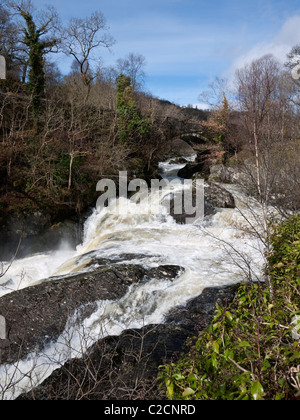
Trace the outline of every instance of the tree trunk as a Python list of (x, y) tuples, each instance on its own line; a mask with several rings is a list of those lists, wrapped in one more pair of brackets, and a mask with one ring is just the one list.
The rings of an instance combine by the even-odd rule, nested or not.
[(72, 182), (72, 169), (74, 158), (74, 152), (71, 152), (70, 154), (70, 158), (69, 173), (68, 190), (72, 189), (71, 188)]

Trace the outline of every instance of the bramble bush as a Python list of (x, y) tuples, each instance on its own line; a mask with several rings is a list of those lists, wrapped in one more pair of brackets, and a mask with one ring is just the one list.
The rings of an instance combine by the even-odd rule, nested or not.
[(270, 237), (271, 252), (267, 259), (266, 273), (270, 279), (271, 287), (267, 283), (242, 283), (233, 302), (227, 307), (217, 307), (215, 318), (210, 326), (191, 342), (189, 354), (183, 356), (177, 361), (161, 367), (160, 375), (161, 387), (166, 389), (167, 399), (176, 400), (287, 400), (300, 398), (300, 345), (297, 333), (300, 328), (300, 306), (300, 216), (295, 216), (283, 223), (274, 225)]

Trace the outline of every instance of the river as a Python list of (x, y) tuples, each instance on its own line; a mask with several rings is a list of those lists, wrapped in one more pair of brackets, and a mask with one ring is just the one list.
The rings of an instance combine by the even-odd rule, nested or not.
[[(71, 273), (90, 271), (97, 266), (92, 262), (104, 257), (113, 261), (125, 255), (122, 263), (139, 264), (149, 267), (157, 267), (161, 265), (180, 265), (184, 270), (173, 282), (156, 280), (131, 286), (127, 294), (119, 301), (99, 301), (94, 313), (79, 326), (74, 321), (74, 317), (70, 319), (63, 334), (40, 354), (32, 354), (15, 365), (1, 365), (0, 370), (0, 382), (4, 399), (13, 399), (24, 392), (39, 384), (57, 368), (71, 358), (79, 356), (101, 337), (120, 334), (124, 329), (141, 327), (145, 325), (162, 323), (166, 314), (175, 306), (182, 305), (200, 294), (205, 288), (233, 284), (241, 281), (251, 265), (253, 275), (256, 279), (261, 277), (264, 260), (263, 255), (263, 246), (257, 237), (250, 232), (247, 220), (251, 219), (254, 225), (259, 208), (256, 202), (252, 199), (250, 208), (248, 199), (237, 185), (224, 186), (235, 196), (237, 209), (218, 209), (215, 213), (193, 224), (178, 225), (161, 203), (158, 212), (154, 215), (149, 208), (149, 200), (144, 200), (137, 204), (122, 198), (113, 202), (110, 206), (100, 210), (95, 209), (85, 223), (83, 241), (73, 250), (65, 241), (58, 249), (46, 254), (39, 254), (20, 260), (16, 260), (5, 276), (0, 281), (0, 296), (53, 279), (62, 280)], [(168, 161), (160, 164), (162, 177), (169, 180), (178, 179), (178, 190), (183, 181), (176, 177), (177, 171), (185, 166)], [(130, 210), (123, 213), (114, 210), (123, 204)], [(188, 160), (193, 161), (196, 156), (188, 156)]]

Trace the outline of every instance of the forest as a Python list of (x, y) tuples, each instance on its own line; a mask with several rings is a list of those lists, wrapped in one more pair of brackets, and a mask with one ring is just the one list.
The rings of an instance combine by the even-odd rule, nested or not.
[[(96, 184), (102, 177), (114, 179), (120, 170), (127, 170), (131, 176), (148, 179), (156, 175), (159, 157), (166, 152), (168, 140), (176, 135), (178, 130), (192, 120), (200, 121), (207, 115), (201, 111), (191, 113), (169, 102), (156, 99), (149, 93), (143, 91), (145, 74), (145, 56), (133, 53), (123, 58), (118, 59), (114, 68), (101, 66), (101, 57), (95, 57), (94, 51), (112, 46), (114, 41), (108, 30), (105, 18), (100, 11), (85, 19), (71, 19), (67, 27), (61, 27), (56, 10), (51, 8), (33, 13), (30, 2), (11, 2), (7, 7), (0, 5), (0, 53), (6, 58), (7, 80), (0, 80), (0, 149), (1, 168), (0, 185), (0, 224), (5, 227), (17, 222), (19, 231), (25, 230), (22, 225), (28, 224), (27, 216), (34, 213), (43, 214), (42, 227), (48, 227), (69, 217), (79, 215), (90, 206), (94, 206), (97, 197)], [(68, 75), (62, 75), (55, 62), (56, 52), (74, 59)]]
[[(62, 28), (56, 11), (52, 8), (32, 13), (30, 2), (10, 2), (8, 7), (0, 6), (0, 52), (7, 60), (7, 80), (1, 80), (1, 132), (1, 182), (0, 223), (13, 213), (20, 215), (36, 211), (48, 213), (52, 221), (83, 210), (95, 200), (95, 182), (105, 176), (113, 177), (125, 167), (133, 175), (147, 179), (153, 177), (159, 159), (167, 150), (169, 140), (189, 131), (195, 125), (202, 131), (204, 139), (220, 145), (225, 152), (224, 159), (235, 165), (255, 160), (256, 174), (251, 173), (250, 165), (246, 168), (257, 192), (266, 203), (275, 203), (293, 211), (299, 207), (299, 88), (299, 80), (290, 76), (300, 49), (296, 46), (291, 52), (284, 67), (270, 55), (255, 61), (237, 72), (233, 91), (227, 91), (224, 80), (218, 78), (209, 91), (202, 94), (208, 104), (208, 112), (179, 106), (153, 97), (145, 88), (145, 56), (133, 52), (124, 58), (118, 59), (114, 68), (101, 65), (101, 57), (94, 57), (94, 51), (112, 46), (114, 41), (102, 12), (95, 12), (87, 19), (71, 19), (67, 27)], [(72, 58), (73, 63), (68, 75), (62, 75), (55, 62), (55, 56), (58, 52)]]

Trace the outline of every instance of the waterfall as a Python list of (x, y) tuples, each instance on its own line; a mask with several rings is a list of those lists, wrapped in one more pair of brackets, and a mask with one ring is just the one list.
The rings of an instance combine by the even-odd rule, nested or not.
[[(105, 258), (113, 261), (124, 255), (122, 263), (146, 265), (148, 267), (157, 267), (161, 265), (180, 265), (185, 270), (172, 282), (153, 279), (148, 282), (131, 286), (125, 296), (118, 301), (99, 301), (93, 314), (79, 326), (76, 313), (69, 321), (61, 337), (45, 349), (42, 354), (32, 354), (25, 360), (18, 362), (18, 366), (13, 365), (0, 367), (0, 385), (4, 386), (14, 374), (18, 383), (4, 398), (11, 399), (40, 383), (58, 367), (73, 357), (78, 357), (100, 338), (110, 335), (117, 335), (127, 328), (139, 328), (144, 325), (162, 323), (169, 310), (198, 296), (206, 287), (223, 286), (239, 282), (243, 277), (241, 265), (236, 263), (239, 255), (250, 261), (253, 271), (260, 277), (263, 264), (263, 249), (258, 239), (245, 230), (246, 219), (242, 213), (249, 212), (246, 218), (251, 218), (253, 214), (246, 206), (242, 212), (238, 209), (218, 209), (216, 213), (193, 225), (180, 225), (169, 215), (166, 208), (160, 203), (159, 211), (153, 215), (149, 208), (149, 200), (143, 200), (138, 204), (120, 197), (108, 207), (100, 210), (95, 209), (85, 224), (83, 242), (75, 250), (65, 245), (60, 249), (47, 254), (41, 254), (15, 261), (9, 271), (0, 281), (0, 296), (55, 278), (62, 280), (71, 273), (79, 273), (93, 270), (99, 258)], [(163, 177), (175, 180), (178, 170), (185, 165), (171, 164), (167, 161), (160, 164), (160, 169)], [(243, 193), (235, 186), (227, 186), (239, 201), (239, 208), (243, 206)], [(124, 213), (115, 210), (126, 204), (129, 210)], [(189, 156), (190, 161), (194, 160), (196, 156)], [(181, 179), (177, 179), (180, 190)], [(234, 255), (234, 248), (239, 252)]]

